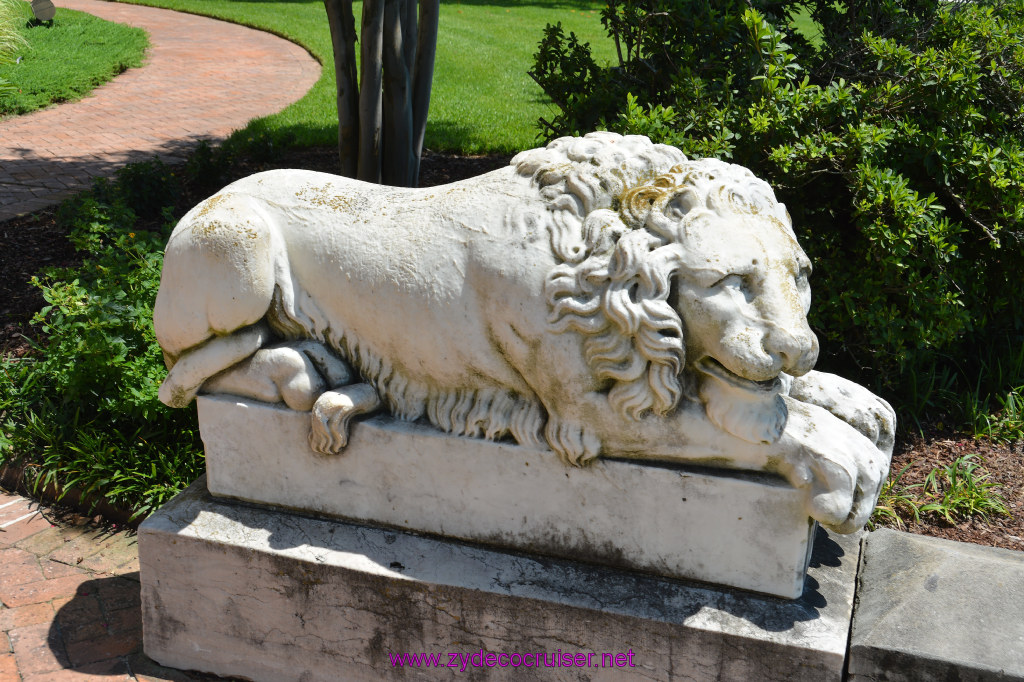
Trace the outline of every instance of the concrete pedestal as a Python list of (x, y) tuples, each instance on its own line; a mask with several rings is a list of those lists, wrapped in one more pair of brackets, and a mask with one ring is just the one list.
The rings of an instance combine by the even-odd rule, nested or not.
[(586, 561), (674, 578), (704, 581), (791, 599), (802, 594), (814, 526), (804, 511), (804, 495), (779, 478), (761, 474), (672, 468), (634, 460), (601, 459), (584, 468), (568, 467), (551, 451), (448, 435), (432, 428), (378, 416), (353, 424), (349, 446), (338, 456), (320, 456), (309, 449), (310, 414), (231, 397), (203, 396), (198, 401), (200, 426), (205, 447), (210, 493), (218, 496), (475, 542), (512, 550)]
[[(791, 601), (685, 583), (643, 574), (556, 559), (544, 559), (340, 521), (324, 520), (211, 498), (202, 479), (143, 523), (139, 531), (145, 653), (163, 665), (268, 681), (445, 679), (666, 680), (841, 680), (852, 606), (860, 538), (818, 534), (803, 595)], [(439, 670), (420, 658), (418, 667), (402, 655), (438, 654)]]

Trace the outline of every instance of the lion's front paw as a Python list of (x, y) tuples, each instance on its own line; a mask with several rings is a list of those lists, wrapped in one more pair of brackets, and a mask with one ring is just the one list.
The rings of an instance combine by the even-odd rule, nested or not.
[(781, 471), (795, 487), (805, 490), (808, 496), (807, 513), (828, 529), (841, 533), (853, 533), (868, 521), (888, 472), (889, 456), (859, 430), (818, 406), (790, 402), (790, 417), (783, 443), (789, 450)]
[(316, 401), (311, 411), (311, 431), (309, 437), (310, 447), (316, 452), (323, 454), (336, 454), (348, 445), (349, 423), (353, 417), (376, 410), (381, 404), (378, 394), (370, 384), (363, 383), (345, 386), (322, 393)]
[(856, 532), (866, 524), (873, 510), (881, 484), (878, 479), (885, 477), (870, 466), (864, 469), (851, 462), (817, 459), (808, 464), (809, 491), (808, 514), (828, 529), (843, 534)]
[(895, 442), (896, 419), (895, 412), (888, 402), (858, 384), (833, 374), (813, 371), (801, 377), (794, 378), (789, 391), (790, 398), (821, 407), (853, 427), (874, 443), (880, 451), (891, 454)]

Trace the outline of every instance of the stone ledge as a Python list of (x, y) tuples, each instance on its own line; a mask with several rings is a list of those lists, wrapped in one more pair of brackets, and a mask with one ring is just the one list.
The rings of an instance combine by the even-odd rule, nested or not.
[(858, 581), (857, 604), (853, 620), (849, 665), (850, 681), (927, 682), (934, 680), (1024, 680), (1024, 552), (985, 547), (882, 529), (866, 535)]
[(602, 459), (582, 469), (564, 465), (553, 452), (444, 434), (436, 429), (378, 416), (353, 424), (349, 446), (339, 456), (325, 457), (312, 452), (307, 443), (310, 414), (226, 396), (201, 396), (198, 401), (199, 420), (206, 453), (209, 490), (216, 496), (281, 507), (569, 559), (584, 557), (588, 561), (670, 577), (711, 582), (791, 599), (801, 594), (814, 526), (804, 511), (804, 495), (778, 478), (754, 474), (686, 470), (633, 461)]
[(859, 549), (859, 537), (818, 534), (803, 596), (791, 601), (688, 584), (647, 575), (555, 559), (536, 558), (338, 521), (323, 520), (211, 498), (202, 479), (144, 522), (139, 531), (145, 652), (163, 665), (262, 680), (405, 679), (426, 673), (432, 679), (529, 679), (532, 671), (520, 668), (413, 671), (391, 667), (388, 653), (484, 652), (632, 652), (636, 668), (557, 668), (550, 677), (563, 680), (841, 680)]

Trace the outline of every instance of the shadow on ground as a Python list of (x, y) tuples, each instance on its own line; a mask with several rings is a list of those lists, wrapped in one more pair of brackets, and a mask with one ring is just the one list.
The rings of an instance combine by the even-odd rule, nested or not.
[(164, 143), (155, 151), (124, 150), (107, 154), (104, 158), (90, 155), (80, 157), (58, 158), (47, 155), (44, 144), (39, 141), (17, 141), (8, 148), (16, 158), (4, 160), (0, 168), (0, 221), (35, 211), (82, 191), (89, 189), (96, 178), (113, 176), (116, 171), (129, 163), (143, 161), (158, 156), (167, 163), (180, 163), (185, 161), (202, 139), (219, 144), (223, 139), (197, 137), (181, 140), (174, 140)]
[(226, 679), (199, 673), (181, 671), (161, 666), (147, 657), (142, 650), (142, 631), (139, 574), (135, 572), (124, 576), (100, 578), (83, 583), (72, 599), (59, 608), (50, 626), (47, 642), (54, 656), (66, 670), (89, 675), (110, 675), (145, 676), (149, 679), (189, 682), (207, 682)]

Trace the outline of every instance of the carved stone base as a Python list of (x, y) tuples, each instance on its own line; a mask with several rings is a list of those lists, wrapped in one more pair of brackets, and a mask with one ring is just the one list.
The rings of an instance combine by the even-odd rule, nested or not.
[(628, 461), (602, 459), (584, 468), (567, 467), (553, 452), (448, 435), (435, 429), (378, 416), (353, 425), (349, 446), (337, 457), (317, 456), (307, 445), (310, 415), (271, 405), (217, 396), (199, 398), (199, 420), (206, 453), (209, 491), (214, 495), (550, 556), (582, 560), (670, 577), (710, 582), (787, 598), (801, 595), (814, 525), (804, 513), (801, 494), (780, 479), (762, 475), (709, 473)]
[[(145, 653), (163, 665), (261, 681), (452, 679), (667, 680), (841, 680), (852, 606), (860, 537), (830, 536), (819, 529), (806, 587), (800, 600), (785, 601), (750, 593), (695, 586), (652, 576), (554, 559), (539, 559), (346, 522), (323, 520), (211, 498), (201, 480), (143, 523), (139, 531)], [(434, 653), (443, 669), (396, 667), (392, 655)], [(553, 670), (529, 670), (550, 663), (560, 666)]]

